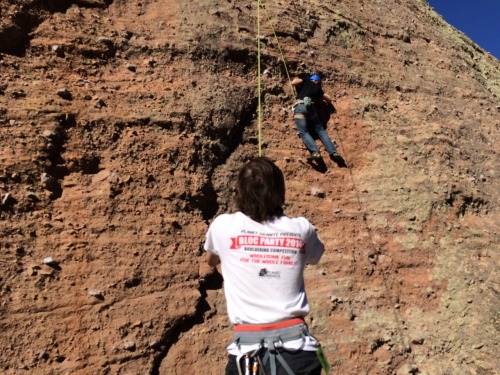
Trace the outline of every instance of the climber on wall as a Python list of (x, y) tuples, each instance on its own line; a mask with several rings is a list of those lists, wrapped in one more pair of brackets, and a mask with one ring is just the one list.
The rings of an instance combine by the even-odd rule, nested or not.
[(321, 84), (321, 77), (315, 73), (309, 77), (305, 76), (301, 78), (295, 77), (292, 81), (292, 85), (296, 86), (297, 90), (297, 99), (293, 107), (294, 113), (294, 121), (300, 136), (304, 144), (310, 153), (308, 160), (320, 160), (321, 156), (312, 134), (316, 134), (322, 143), (333, 162), (342, 167), (346, 166), (345, 162), (342, 157), (338, 154), (335, 146), (326, 131), (318, 116), (314, 103), (321, 100), (332, 103), (331, 97), (323, 91)]
[(225, 375), (258, 374), (277, 375), (286, 374), (321, 375), (321, 368), (330, 369), (318, 342), (309, 332), (304, 320), (309, 311), (304, 282), (303, 273), (306, 264), (317, 264), (323, 253), (324, 247), (313, 225), (304, 217), (290, 218), (284, 215), (285, 185), (282, 171), (268, 158), (258, 157), (244, 165), (237, 178), (235, 200), (237, 212), (218, 216), (211, 224), (206, 235), (205, 248), (209, 265), (215, 266), (221, 263), (229, 319), (235, 325), (232, 343), (227, 346), (229, 354)]

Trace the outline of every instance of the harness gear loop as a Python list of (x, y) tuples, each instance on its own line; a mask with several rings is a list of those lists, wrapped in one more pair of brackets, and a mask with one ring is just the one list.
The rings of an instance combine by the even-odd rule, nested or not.
[(245, 357), (245, 375), (250, 375), (250, 358), (247, 354)]

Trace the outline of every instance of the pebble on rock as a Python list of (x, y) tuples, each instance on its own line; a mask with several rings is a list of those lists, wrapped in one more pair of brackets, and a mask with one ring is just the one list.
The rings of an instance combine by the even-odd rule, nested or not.
[(57, 95), (63, 99), (68, 100), (72, 100), (73, 97), (70, 91), (65, 87), (57, 90)]
[(125, 340), (123, 344), (123, 348), (126, 350), (133, 351), (136, 349), (136, 346), (134, 342), (130, 340)]
[(54, 136), (55, 138), (55, 133), (53, 131), (49, 130), (45, 130), (42, 134), (42, 136), (48, 140), (53, 140)]
[(42, 173), (41, 176), (41, 182), (44, 188), (48, 190), (52, 190), (55, 188), (56, 184), (56, 179), (47, 173)]
[(64, 51), (62, 47), (58, 45), (52, 45), (51, 49), (56, 55), (56, 56), (60, 57), (64, 57), (65, 56)]
[(1, 195), (1, 205), (6, 207), (14, 204), (15, 202), (16, 204), (16, 200), (10, 193), (6, 193)]
[(104, 296), (102, 292), (98, 289), (93, 288), (95, 289), (89, 289), (88, 294), (89, 296), (94, 297), (101, 300), (104, 300)]
[(325, 193), (322, 189), (316, 188), (311, 188), (311, 193), (312, 195), (320, 198), (324, 198), (325, 197)]
[(57, 262), (51, 257), (47, 257), (43, 259), (43, 263), (50, 266), (53, 265), (57, 265)]

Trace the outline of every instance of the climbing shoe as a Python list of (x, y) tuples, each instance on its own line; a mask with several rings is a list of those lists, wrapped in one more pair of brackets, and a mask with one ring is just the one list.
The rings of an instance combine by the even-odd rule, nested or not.
[(320, 153), (316, 152), (313, 152), (307, 159), (307, 160), (312, 161), (316, 161), (321, 159), (321, 157)]
[(338, 166), (343, 168), (347, 167), (347, 166), (344, 160), (338, 153), (334, 152), (334, 153), (329, 154), (331, 160), (335, 162)]

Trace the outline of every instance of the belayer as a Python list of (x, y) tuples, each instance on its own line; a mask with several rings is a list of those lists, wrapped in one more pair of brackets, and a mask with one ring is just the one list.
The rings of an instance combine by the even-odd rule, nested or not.
[(304, 319), (309, 312), (303, 274), (305, 264), (317, 264), (323, 253), (324, 247), (313, 226), (305, 217), (289, 218), (282, 212), (285, 201), (285, 185), (283, 172), (267, 157), (257, 157), (243, 166), (238, 174), (234, 201), (237, 212), (218, 215), (207, 230), (204, 248), (207, 252), (207, 261), (210, 266), (221, 264), (228, 315), (234, 325), (233, 342), (226, 346), (229, 354), (225, 375), (321, 375), (321, 368), (330, 369), (318, 341), (310, 334)]
[(314, 103), (323, 100), (331, 104), (332, 100), (330, 96), (323, 91), (321, 83), (321, 76), (314, 74), (309, 77), (300, 78), (296, 76), (292, 81), (292, 85), (296, 86), (297, 94), (296, 101), (293, 106), (294, 114), (294, 121), (300, 136), (304, 144), (310, 153), (308, 160), (320, 160), (321, 156), (319, 150), (311, 133), (316, 134), (322, 143), (330, 157), (337, 164), (342, 167), (346, 166), (345, 162), (342, 157), (338, 154), (335, 146), (326, 131), (318, 116)]

